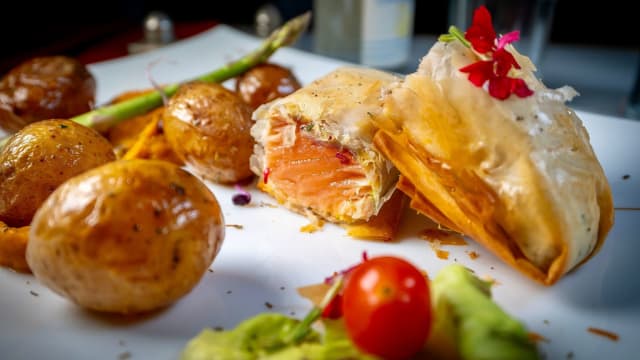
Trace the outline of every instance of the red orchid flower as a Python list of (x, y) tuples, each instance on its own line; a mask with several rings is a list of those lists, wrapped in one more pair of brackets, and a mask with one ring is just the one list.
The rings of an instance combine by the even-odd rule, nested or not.
[(519, 32), (515, 31), (508, 33), (497, 38), (492, 22), (491, 15), (485, 6), (480, 6), (474, 13), (472, 24), (466, 32), (464, 36), (474, 51), (489, 59), (479, 61), (464, 67), (459, 71), (469, 74), (468, 79), (476, 86), (481, 87), (488, 81), (488, 90), (490, 95), (501, 100), (507, 99), (512, 93), (521, 98), (532, 95), (533, 91), (529, 89), (524, 80), (507, 76), (512, 68), (519, 69), (521, 68), (512, 54), (506, 50), (504, 46), (519, 40)]

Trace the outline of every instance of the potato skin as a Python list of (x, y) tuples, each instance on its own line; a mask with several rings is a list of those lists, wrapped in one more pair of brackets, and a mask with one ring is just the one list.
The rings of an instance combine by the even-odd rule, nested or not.
[(295, 91), (301, 87), (299, 81), (289, 69), (273, 63), (263, 63), (252, 68), (237, 78), (235, 89), (240, 96), (242, 100), (250, 106), (254, 110), (259, 106), (280, 97), (283, 97)]
[(136, 159), (109, 163), (73, 178), (63, 184), (52, 194), (38, 211), (32, 223), (27, 251), (27, 261), (35, 276), (43, 283), (81, 306), (98, 311), (118, 313), (139, 313), (167, 306), (186, 294), (197, 284), (220, 250), (224, 236), (224, 219), (215, 196), (198, 178), (174, 164), (165, 161)]
[(27, 126), (12, 136), (0, 152), (0, 220), (11, 226), (23, 226), (29, 224), (38, 207), (59, 185), (71, 177), (115, 159), (112, 145), (96, 131), (68, 120), (55, 119), (37, 122)]
[(252, 124), (250, 108), (239, 99), (238, 95), (218, 84), (194, 82), (182, 86), (168, 102), (163, 119), (165, 135), (176, 154), (201, 177), (219, 183), (233, 183), (247, 178), (253, 175), (249, 167), (249, 159), (253, 150), (254, 141), (250, 134)]
[(33, 58), (22, 63), (9, 71), (0, 81), (0, 108), (10, 109), (10, 112), (0, 112), (0, 125), (6, 130), (13, 132), (32, 122), (48, 119), (61, 118), (69, 118), (88, 111), (92, 108), (95, 100), (96, 81), (85, 65), (72, 58), (64, 56), (45, 56)]

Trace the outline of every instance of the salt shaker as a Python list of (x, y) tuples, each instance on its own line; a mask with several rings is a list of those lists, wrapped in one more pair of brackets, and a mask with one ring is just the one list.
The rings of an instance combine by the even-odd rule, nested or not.
[(255, 20), (255, 31), (258, 36), (262, 37), (266, 37), (270, 35), (274, 30), (282, 25), (283, 21), (282, 16), (279, 10), (275, 5), (271, 3), (267, 3), (262, 6), (256, 11)]
[(129, 53), (139, 53), (157, 48), (173, 42), (175, 38), (173, 23), (167, 14), (159, 11), (153, 11), (145, 18), (143, 23), (144, 37), (141, 41), (128, 44), (128, 49)]

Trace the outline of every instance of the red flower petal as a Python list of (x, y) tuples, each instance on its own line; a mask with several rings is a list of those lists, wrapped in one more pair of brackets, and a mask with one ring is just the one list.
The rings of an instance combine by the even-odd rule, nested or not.
[(491, 96), (500, 100), (505, 100), (510, 96), (512, 88), (512, 82), (514, 79), (506, 77), (494, 77), (489, 80), (489, 85), (488, 89)]
[(467, 30), (464, 37), (470, 42), (475, 50), (480, 53), (486, 53), (492, 50), (495, 46), (496, 34), (492, 24), (492, 19), (490, 14), (486, 7), (483, 5), (474, 10), (473, 20), (471, 25)]
[(500, 100), (506, 100), (512, 93), (522, 98), (533, 94), (523, 79), (509, 77), (508, 74), (512, 68), (519, 69), (521, 68), (512, 54), (506, 50), (504, 46), (519, 40), (519, 31), (514, 31), (506, 34), (497, 39), (492, 23), (491, 15), (485, 6), (480, 6), (475, 10), (472, 23), (466, 32), (465, 37), (476, 52), (490, 58), (491, 60), (479, 61), (458, 69), (462, 72), (468, 74), (468, 80), (476, 86), (481, 87), (489, 80), (488, 91), (491, 96)]
[(469, 74), (468, 79), (475, 85), (479, 87), (481, 86), (488, 80), (493, 76), (493, 61), (479, 61), (459, 69), (461, 72)]
[(496, 64), (495, 72), (496, 76), (501, 77), (506, 76), (511, 68), (514, 67), (517, 69), (520, 69), (520, 66), (515, 59), (512, 54), (507, 51), (503, 48), (495, 51), (493, 55), (493, 58)]
[(513, 31), (501, 36), (498, 40), (497, 49), (503, 49), (506, 45), (514, 42), (519, 40), (520, 36), (520, 32), (516, 30), (517, 31)]
[(527, 85), (523, 79), (513, 79), (512, 86), (512, 93), (515, 93), (518, 97), (522, 98), (530, 96), (534, 93), (533, 92)]

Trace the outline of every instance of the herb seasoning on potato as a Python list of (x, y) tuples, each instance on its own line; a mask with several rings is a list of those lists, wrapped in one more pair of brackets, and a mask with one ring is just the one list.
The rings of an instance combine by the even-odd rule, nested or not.
[(188, 293), (198, 282), (209, 267), (219, 251), (224, 237), (224, 220), (217, 200), (210, 190), (196, 177), (175, 164), (156, 160), (131, 160), (113, 162), (86, 172), (64, 183), (46, 200), (33, 219), (27, 251), (27, 261), (34, 275), (44, 284), (82, 306), (93, 310), (114, 313), (138, 313), (166, 307)]
[(11, 137), (7, 143), (0, 151), (0, 220), (11, 226), (17, 227), (28, 225), (39, 206), (63, 182), (72, 177), (105, 163), (115, 160), (115, 155), (111, 144), (96, 131), (68, 120), (55, 119), (36, 122), (25, 127)]

